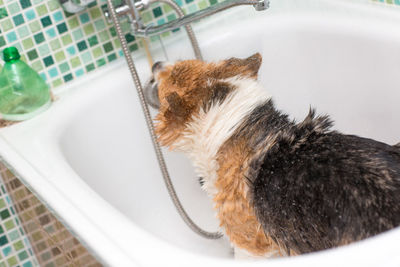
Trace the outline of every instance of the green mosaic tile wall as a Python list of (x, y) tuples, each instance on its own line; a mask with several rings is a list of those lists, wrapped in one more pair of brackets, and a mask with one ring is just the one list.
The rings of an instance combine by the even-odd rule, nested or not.
[[(33, 67), (47, 82), (52, 88), (57, 87), (84, 75), (122, 56), (121, 46), (113, 26), (107, 23), (101, 8), (106, 4), (106, 0), (99, 0), (86, 11), (73, 15), (64, 12), (56, 0), (0, 0), (0, 51), (9, 46), (15, 46), (20, 50), (23, 60)], [(155, 5), (142, 13), (143, 22), (161, 24), (176, 18), (175, 13), (167, 5)], [(175, 0), (187, 14), (217, 3), (218, 0)], [(142, 42), (127, 32), (130, 25), (126, 22), (121, 25), (127, 33), (125, 36), (129, 44), (130, 51), (138, 53)], [(174, 33), (164, 33), (164, 38)]]
[(13, 266), (19, 266), (26, 267), (39, 266), (32, 250), (32, 247), (24, 231), (19, 218), (16, 213), (15, 208), (8, 193), (6, 191), (4, 182), (0, 173), (0, 267)]
[[(12, 201), (12, 210), (18, 212), (18, 221), (24, 232), (24, 238), (30, 241), (30, 248), (33, 252), (35, 256), (39, 266), (48, 267), (70, 267), (74, 266), (85, 267), (101, 267), (102, 265), (91, 254), (37, 198), (30, 190), (26, 188), (14, 174), (6, 168), (4, 164), (0, 163), (0, 174), (2, 181), (2, 186), (6, 188), (8, 200)], [(11, 266), (24, 266), (23, 257), (16, 259), (23, 261), (15, 265), (15, 261), (9, 263), (6, 258), (4, 262)], [(23, 251), (18, 251), (18, 255), (24, 256)], [(2, 262), (0, 258), (0, 266), (4, 266)], [(35, 262), (31, 265), (35, 266)], [(29, 266), (28, 262), (25, 266)]]

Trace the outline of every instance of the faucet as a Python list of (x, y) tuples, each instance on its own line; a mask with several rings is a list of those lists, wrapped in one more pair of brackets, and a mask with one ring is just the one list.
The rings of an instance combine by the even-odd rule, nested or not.
[[(148, 27), (143, 24), (140, 16), (139, 12), (149, 7), (151, 4), (159, 2), (167, 5), (171, 7), (175, 12), (179, 18), (183, 18), (185, 16), (183, 10), (172, 0), (140, 0), (136, 1), (130, 0), (126, 0), (121, 3), (115, 7), (116, 17), (129, 17), (131, 24), (131, 30), (133, 35), (140, 37), (149, 37), (157, 34), (149, 35), (139, 35), (137, 29), (142, 29)], [(202, 60), (203, 59), (198, 43), (197, 39), (194, 33), (192, 28), (189, 24), (185, 24), (178, 27), (184, 26), (192, 46), (196, 58)], [(105, 16), (109, 22), (112, 22), (111, 16), (109, 10), (107, 6), (103, 6), (102, 8)], [(163, 31), (165, 32), (169, 30)]]
[[(251, 5), (258, 11), (269, 9), (269, 0), (228, 0), (198, 11), (188, 15), (184, 15), (183, 12), (177, 4), (172, 0), (141, 0), (135, 1), (134, 5), (128, 5), (131, 0), (127, 0), (128, 4), (123, 3), (115, 8), (117, 17), (127, 15), (129, 8), (133, 8), (135, 13), (148, 7), (150, 4), (160, 2), (170, 5), (179, 14), (179, 18), (170, 22), (158, 26), (144, 25), (141, 21), (140, 17), (133, 18), (133, 23), (135, 26), (133, 29), (133, 35), (141, 37), (148, 37), (158, 35), (187, 25), (195, 21), (225, 10), (229, 8), (241, 5)], [(107, 18), (110, 19), (109, 9), (105, 8), (104, 13)]]
[(59, 2), (64, 10), (69, 13), (77, 13), (82, 11), (91, 4), (95, 3), (97, 1), (95, 0), (59, 0)]

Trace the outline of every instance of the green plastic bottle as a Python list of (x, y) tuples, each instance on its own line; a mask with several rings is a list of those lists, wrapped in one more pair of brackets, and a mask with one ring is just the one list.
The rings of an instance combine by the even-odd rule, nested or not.
[(7, 120), (20, 121), (29, 119), (47, 109), (51, 103), (50, 91), (48, 86), (38, 73), (31, 68), (24, 62), (20, 60), (20, 55), (18, 51), (15, 47), (10, 47), (3, 50), (3, 57), (5, 64), (1, 73), (0, 74), (0, 112), (1, 118)]

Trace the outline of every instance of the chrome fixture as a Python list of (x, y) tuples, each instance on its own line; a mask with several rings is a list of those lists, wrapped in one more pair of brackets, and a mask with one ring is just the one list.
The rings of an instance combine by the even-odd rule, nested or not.
[(82, 11), (88, 7), (91, 4), (96, 2), (96, 0), (59, 0), (59, 2), (64, 10), (69, 13), (77, 13)]
[[(214, 14), (236, 6), (245, 5), (252, 5), (256, 11), (268, 10), (270, 1), (268, 0), (227, 0), (225, 1), (188, 15), (179, 15), (179, 18), (170, 22), (158, 26), (144, 25), (139, 18), (135, 23), (138, 27), (133, 30), (133, 35), (143, 37), (147, 37), (161, 34), (181, 27), (189, 24), (192, 22)], [(149, 5), (153, 3), (160, 2), (175, 6), (174, 9), (182, 11), (176, 3), (171, 0), (138, 0), (133, 7), (136, 11), (135, 12), (148, 8)], [(118, 17), (126, 15), (129, 8), (127, 4), (122, 4), (114, 8)], [(110, 15), (108, 10), (104, 10), (105, 15), (109, 20)]]
[[(167, 23), (157, 26), (152, 26), (140, 24), (138, 28), (134, 29), (133, 35), (145, 37), (157, 35), (176, 29), (189, 24), (193, 22), (225, 10), (236, 6), (245, 5), (251, 5), (258, 11), (265, 10), (269, 8), (269, 0), (225, 0), (225, 1), (214, 5), (199, 11), (189, 14)], [(155, 0), (152, 2), (165, 2), (163, 1)]]
[[(116, 15), (121, 18), (126, 17), (130, 20), (131, 24), (131, 31), (134, 36), (144, 37), (148, 37), (151, 35), (143, 35), (137, 34), (137, 29), (143, 29), (147, 27), (142, 22), (138, 12), (148, 8), (151, 4), (156, 3), (162, 3), (167, 5), (171, 7), (175, 12), (179, 18), (183, 18), (185, 16), (183, 10), (172, 0), (140, 0), (138, 1), (126, 0), (115, 7)], [(201, 53), (198, 43), (192, 28), (188, 23), (184, 25), (190, 41), (193, 48), (194, 52), (196, 58), (201, 60), (203, 59)], [(107, 7), (103, 7), (103, 11), (106, 18), (110, 22), (112, 21), (110, 15), (109, 9)], [(150, 36), (157, 35), (154, 34)]]

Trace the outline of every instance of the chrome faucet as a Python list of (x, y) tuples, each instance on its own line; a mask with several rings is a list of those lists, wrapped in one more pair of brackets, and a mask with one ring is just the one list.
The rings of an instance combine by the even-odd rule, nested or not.
[[(258, 11), (269, 9), (269, 0), (227, 0), (191, 14), (185, 15), (182, 9), (172, 0), (125, 0), (119, 5), (115, 7), (115, 12), (117, 17), (122, 17), (126, 16), (130, 17), (132, 35), (140, 37), (149, 37), (161, 34), (184, 26), (186, 30), (194, 51), (196, 58), (202, 60), (201, 52), (196, 38), (190, 24), (195, 21), (225, 10), (229, 8), (241, 5), (251, 5)], [(178, 18), (170, 22), (158, 26), (146, 25), (142, 22), (139, 12), (147, 8), (154, 3), (163, 3), (168, 5), (177, 12)], [(103, 11), (107, 19), (111, 21), (109, 9), (106, 6)]]
[[(124, 3), (115, 8), (117, 17), (128, 15), (129, 8), (133, 8), (135, 13), (147, 8), (150, 4), (158, 2), (164, 3), (170, 5), (173, 9), (178, 10), (183, 14), (177, 19), (172, 21), (158, 26), (144, 25), (141, 21), (139, 15), (134, 21), (133, 35), (143, 37), (148, 37), (158, 35), (187, 25), (195, 21), (222, 11), (232, 7), (243, 5), (251, 5), (258, 11), (269, 9), (269, 0), (228, 0), (198, 11), (185, 16), (179, 6), (172, 0), (143, 0), (135, 1), (135, 5), (128, 5), (131, 0), (127, 0), (128, 4)], [(104, 13), (107, 18), (110, 19), (110, 15), (108, 9), (104, 9)]]
[(71, 13), (77, 13), (82, 11), (88, 7), (91, 4), (96, 2), (96, 0), (59, 0), (60, 3), (62, 7), (66, 12)]

